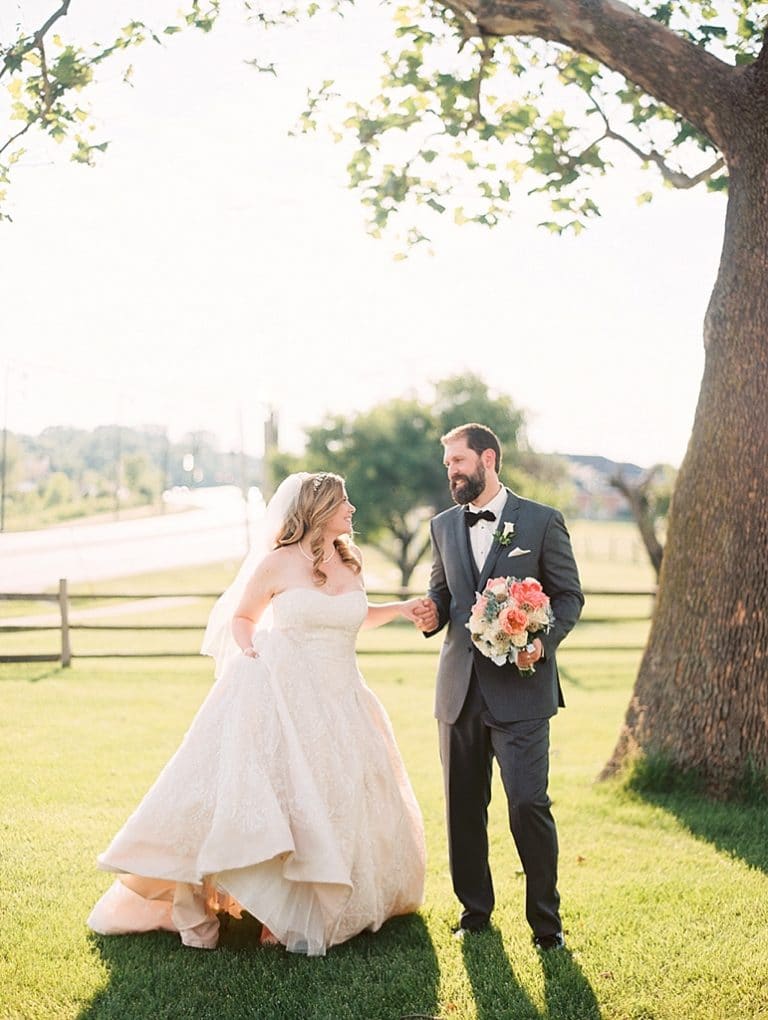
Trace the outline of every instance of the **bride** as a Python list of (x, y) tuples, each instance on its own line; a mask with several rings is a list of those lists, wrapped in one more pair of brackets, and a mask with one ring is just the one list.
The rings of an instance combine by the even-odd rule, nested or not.
[(354, 644), (360, 626), (379, 626), (401, 615), (413, 621), (417, 600), (369, 605), (362, 585), (360, 552), (351, 541), (353, 507), (339, 475), (319, 473), (288, 476), (269, 503), (262, 537), (211, 614), (202, 651), (215, 657), (218, 677), (174, 756), (98, 861), (100, 868), (120, 875), (92, 910), (87, 924), (104, 935), (163, 929), (178, 932), (185, 946), (215, 948), (222, 911), (239, 917), (243, 909), (262, 922), (262, 942), (278, 942), (291, 951), (318, 955), (364, 930), (376, 930), (390, 917), (415, 911), (422, 901), (425, 854), (421, 816), (384, 709), (359, 675)]

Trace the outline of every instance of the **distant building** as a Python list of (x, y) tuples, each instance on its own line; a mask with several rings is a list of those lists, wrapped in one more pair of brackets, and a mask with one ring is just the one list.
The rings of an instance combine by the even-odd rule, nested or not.
[(588, 519), (601, 520), (631, 520), (632, 516), (628, 505), (622, 494), (610, 484), (610, 478), (620, 472), (630, 481), (635, 481), (645, 473), (645, 469), (633, 464), (615, 462), (600, 456), (561, 454), (567, 465), (568, 476), (575, 490), (574, 502), (576, 510), (576, 516)]

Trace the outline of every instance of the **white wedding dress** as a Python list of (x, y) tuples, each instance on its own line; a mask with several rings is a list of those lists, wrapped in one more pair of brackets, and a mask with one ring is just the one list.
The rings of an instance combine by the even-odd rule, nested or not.
[(211, 949), (218, 943), (218, 911), (247, 911), (265, 924), (289, 950), (316, 955), (364, 930), (377, 930), (387, 918), (415, 911), (422, 901), (425, 858), (422, 819), (383, 707), (363, 681), (356, 664), (355, 639), (368, 607), (363, 590), (332, 596), (315, 589), (294, 588), (273, 598), (273, 628), (257, 638), (259, 658), (237, 657), (211, 689), (178, 750), (99, 861), (100, 868), (122, 875), (96, 904), (87, 924), (104, 935), (161, 929), (179, 932), (184, 944)]

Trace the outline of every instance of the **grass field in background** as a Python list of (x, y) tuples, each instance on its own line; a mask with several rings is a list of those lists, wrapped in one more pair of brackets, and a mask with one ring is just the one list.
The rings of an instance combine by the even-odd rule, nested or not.
[[(103, 615), (87, 620), (71, 619), (75, 623), (134, 625), (195, 625), (203, 629), (213, 599), (204, 599), (172, 605), (149, 602), (117, 605), (113, 600), (83, 599), (77, 595), (220, 592), (231, 581), (239, 564), (232, 562), (187, 567), (70, 586), (72, 610), (99, 610)], [(642, 549), (635, 525), (622, 522), (574, 521), (571, 529), (574, 547), (585, 589), (651, 590), (654, 576)], [(588, 598), (583, 621), (570, 642), (593, 647), (600, 644), (641, 646), (645, 640), (653, 600), (646, 596), (627, 598), (596, 596)], [(73, 631), (71, 637), (74, 654), (91, 652), (187, 652), (195, 655), (200, 643), (200, 631), (150, 633)], [(4, 654), (20, 654), (29, 649), (41, 654), (55, 654), (61, 645), (58, 631), (0, 635), (0, 648)], [(364, 548), (366, 581), (370, 590), (396, 589), (400, 581), (396, 570), (377, 549)], [(49, 616), (58, 621), (58, 605), (44, 602), (0, 602), (0, 615), (10, 623), (18, 616)], [(407, 628), (401, 628), (398, 648), (403, 651), (425, 651), (424, 639)], [(638, 621), (607, 629), (588, 621), (596, 617), (635, 617)], [(426, 589), (430, 565), (423, 563), (416, 572), (410, 585), (418, 592)], [(384, 646), (376, 633), (361, 635), (360, 651), (380, 650)]]
[[(571, 650), (560, 656), (568, 709), (553, 720), (551, 791), (560, 832), (563, 917), (572, 953), (539, 957), (531, 946), (523, 912), (523, 882), (505, 818), (504, 799), (497, 784), (491, 809), (491, 854), (498, 902), (491, 931), (460, 945), (450, 938), (457, 911), (447, 874), (441, 782), (432, 709), (435, 655), (368, 655), (360, 660), (367, 680), (387, 706), (426, 820), (429, 860), (426, 902), (418, 916), (390, 921), (379, 935), (362, 935), (317, 961), (258, 947), (256, 925), (248, 920), (232, 923), (216, 953), (185, 949), (170, 933), (107, 939), (87, 932), (84, 918), (110, 880), (93, 863), (177, 745), (212, 681), (207, 660), (75, 662), (70, 670), (36, 665), (0, 666), (1, 726), (0, 825), (0, 1016), (5, 1020), (395, 1020), (406, 1016), (464, 1020), (752, 1020), (768, 1017), (768, 953), (768, 834), (764, 810), (709, 804), (679, 795), (651, 802), (615, 783), (595, 784), (594, 779), (612, 747), (636, 670), (638, 654)], [(385, 628), (395, 644), (402, 636)]]

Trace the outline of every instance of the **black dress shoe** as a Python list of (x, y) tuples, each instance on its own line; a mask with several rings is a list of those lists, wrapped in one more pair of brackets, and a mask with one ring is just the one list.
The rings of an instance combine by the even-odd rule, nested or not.
[(552, 934), (539, 936), (533, 936), (533, 943), (536, 948), (544, 953), (553, 950), (565, 949), (566, 945), (563, 933), (557, 932)]
[(488, 920), (475, 922), (464, 924), (460, 924), (453, 929), (453, 937), (457, 940), (461, 940), (466, 937), (488, 930), (490, 924)]

